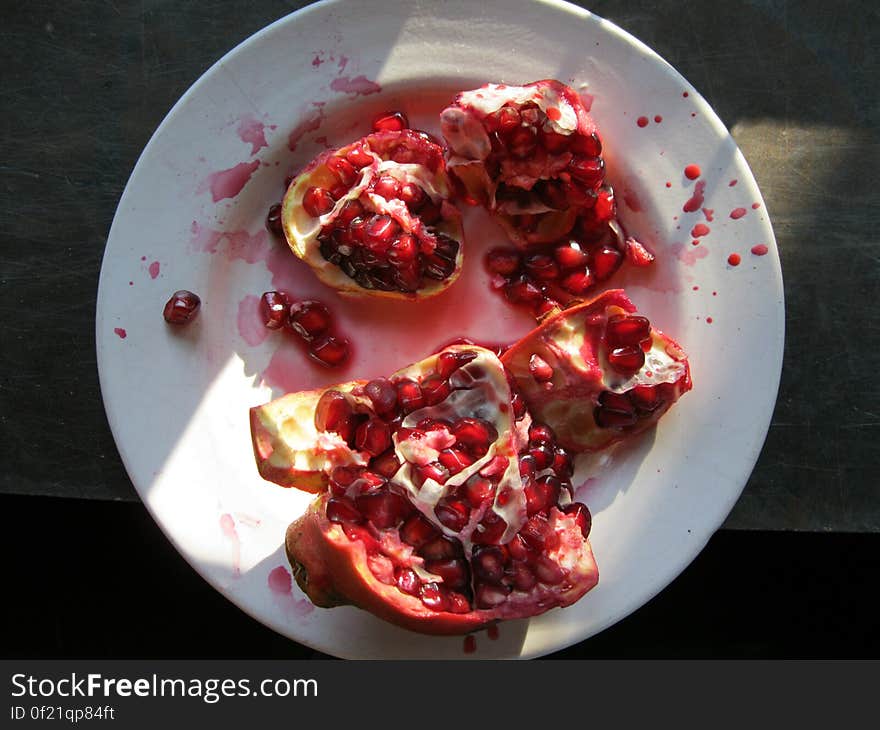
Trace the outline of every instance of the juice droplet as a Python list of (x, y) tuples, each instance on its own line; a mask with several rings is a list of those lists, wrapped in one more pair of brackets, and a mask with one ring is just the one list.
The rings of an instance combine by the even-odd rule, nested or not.
[(741, 256), (737, 253), (731, 253), (728, 258), (728, 264), (733, 267), (738, 266), (741, 262)]
[(474, 635), (471, 634), (464, 637), (464, 642), (463, 647), (464, 653), (469, 654), (474, 653), (477, 647), (476, 643), (476, 639)]
[(740, 207), (732, 210), (730, 214), (730, 219), (737, 220), (745, 216), (747, 212), (745, 208)]
[(699, 166), (695, 164), (688, 164), (684, 169), (684, 173), (687, 178), (691, 180), (694, 180), (700, 177), (701, 173), (701, 170)]
[(640, 116), (636, 121), (637, 125), (641, 128), (643, 128), (647, 126), (649, 122), (649, 121), (648, 117), (644, 116)]
[(660, 123), (663, 121), (663, 117), (660, 115), (655, 115), (654, 118), (655, 123)]
[(710, 316), (706, 318), (706, 322), (709, 324), (711, 324), (713, 322), (713, 318)]
[(751, 247), (751, 253), (757, 256), (763, 256), (767, 254), (769, 250), (767, 244), (759, 244)]

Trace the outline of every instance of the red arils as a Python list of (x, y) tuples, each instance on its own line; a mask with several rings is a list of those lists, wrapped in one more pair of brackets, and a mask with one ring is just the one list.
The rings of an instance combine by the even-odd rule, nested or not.
[(604, 180), (604, 161), (599, 157), (580, 157), (574, 156), (569, 163), (568, 168), (572, 176), (585, 185), (592, 188), (598, 188)]
[(626, 346), (611, 349), (607, 355), (609, 364), (616, 370), (623, 373), (632, 373), (636, 372), (642, 368), (645, 362), (645, 352), (638, 346)]
[(419, 595), (424, 605), (433, 610), (438, 612), (447, 610), (449, 605), (448, 599), (444, 591), (434, 582), (421, 585), (421, 587)]
[(447, 398), (451, 391), (448, 381), (437, 375), (433, 375), (425, 379), (421, 384), (421, 389), (425, 405), (430, 406), (438, 404)]
[(527, 513), (531, 515), (541, 512), (545, 512), (557, 504), (560, 495), (561, 483), (558, 478), (551, 476), (546, 476), (528, 484), (525, 489), (525, 493), (527, 509)]
[(349, 356), (349, 344), (346, 339), (324, 334), (314, 341), (310, 346), (309, 353), (312, 358), (319, 363), (327, 367), (336, 367), (347, 361)]
[(352, 501), (344, 497), (332, 497), (328, 500), (326, 509), (327, 519), (332, 522), (339, 523), (359, 523), (363, 521), (363, 517)]
[(647, 412), (653, 412), (660, 404), (659, 392), (657, 386), (643, 385), (636, 385), (629, 393), (630, 400), (637, 409)]
[(320, 432), (334, 431), (343, 435), (350, 429), (353, 412), (353, 408), (347, 396), (342, 392), (330, 389), (324, 392), (318, 401), (315, 411), (314, 422), (316, 429)]
[(453, 426), (451, 431), (456, 440), (457, 444), (480, 456), (488, 452), (489, 445), (499, 437), (494, 425), (480, 419), (466, 417), (458, 420)]
[(508, 276), (518, 271), (521, 263), (521, 255), (515, 249), (509, 248), (496, 248), (489, 251), (486, 256), (486, 265), (490, 272), (499, 274), (503, 276)]
[(533, 278), (539, 281), (551, 281), (558, 278), (560, 272), (558, 264), (551, 255), (545, 254), (534, 254), (527, 257), (525, 261), (525, 268)]
[(528, 431), (529, 442), (533, 445), (545, 445), (554, 446), (556, 439), (555, 434), (551, 428), (545, 424), (533, 423), (530, 427)]
[(411, 182), (401, 184), (398, 196), (406, 205), (409, 210), (417, 212), (422, 205), (426, 202), (427, 196), (424, 190), (416, 184)]
[(313, 300), (305, 300), (291, 304), (289, 312), (289, 324), (305, 340), (309, 341), (328, 330), (332, 323), (330, 312), (326, 306), (320, 302)]
[(390, 111), (379, 115), (373, 120), (372, 127), (374, 132), (393, 131), (400, 131), (409, 128), (409, 122), (405, 113), (400, 111)]
[(417, 381), (404, 379), (396, 382), (398, 400), (404, 413), (408, 413), (418, 409), (424, 406), (425, 402), (421, 387)]
[(472, 565), (475, 576), (484, 581), (497, 584), (501, 583), (505, 573), (505, 566), (508, 557), (506, 549), (502, 546), (496, 545), (483, 545), (474, 548)]
[(375, 251), (384, 251), (390, 246), (392, 239), (401, 231), (398, 225), (389, 215), (374, 215), (367, 222), (364, 228), (365, 242), (368, 247)]
[(387, 450), (391, 445), (391, 436), (388, 424), (377, 418), (371, 418), (357, 427), (355, 438), (355, 443), (358, 449), (369, 453), (375, 457)]
[(439, 535), (439, 531), (420, 513), (414, 514), (405, 521), (400, 530), (400, 536), (403, 541), (417, 549), (433, 540)]
[(587, 293), (595, 283), (595, 279), (589, 269), (584, 270), (571, 273), (564, 277), (560, 283), (561, 287), (569, 293), (575, 296), (581, 296)]
[(350, 188), (358, 180), (358, 174), (356, 169), (352, 163), (341, 157), (336, 156), (332, 156), (326, 160), (327, 167), (331, 170), (346, 188)]
[(561, 267), (565, 269), (575, 269), (583, 267), (587, 265), (589, 261), (589, 256), (585, 249), (574, 239), (564, 244), (557, 246), (554, 250), (554, 256)]
[(361, 514), (377, 528), (382, 529), (397, 527), (414, 509), (406, 499), (400, 495), (385, 489), (374, 493), (362, 495), (356, 498), (356, 505)]
[(193, 292), (186, 290), (179, 290), (172, 295), (166, 303), (164, 307), (163, 314), (165, 321), (170, 324), (179, 325), (187, 324), (196, 317), (200, 308), (201, 302), (200, 298)]
[(460, 532), (466, 525), (469, 517), (470, 511), (468, 507), (463, 501), (455, 499), (444, 499), (437, 504), (434, 511), (439, 522), (446, 527), (455, 532)]
[(265, 223), (266, 228), (269, 232), (278, 237), (283, 237), (282, 206), (280, 203), (271, 206), (268, 211)]
[(563, 512), (568, 515), (574, 515), (576, 523), (578, 524), (585, 539), (588, 538), (591, 530), (592, 520), (591, 514), (588, 508), (582, 503), (578, 502), (574, 502), (564, 507)]
[(421, 587), (421, 581), (417, 574), (410, 568), (399, 568), (396, 572), (396, 586), (403, 592), (410, 595), (418, 595)]
[(488, 609), (499, 605), (505, 601), (510, 591), (509, 587), (502, 585), (495, 585), (483, 583), (476, 589), (475, 602), (477, 607), (483, 609)]
[(360, 147), (355, 147), (346, 154), (345, 159), (353, 165), (356, 169), (360, 169), (370, 164), (374, 161), (374, 157)]
[(270, 291), (262, 294), (259, 307), (262, 321), (265, 327), (272, 329), (279, 329), (287, 324), (290, 305), (290, 301), (288, 297), (285, 293), (276, 291)]
[(364, 387), (364, 391), (372, 403), (375, 410), (378, 414), (383, 416), (395, 413), (398, 403), (398, 391), (394, 384), (386, 378), (378, 378), (368, 382)]
[(472, 464), (474, 460), (465, 453), (457, 449), (445, 449), (439, 453), (438, 460), (442, 466), (444, 466), (451, 475), (457, 474)]
[(309, 216), (317, 218), (329, 212), (333, 209), (336, 201), (328, 190), (314, 186), (307, 189), (303, 197), (302, 204), (304, 209)]
[(418, 549), (419, 554), (426, 560), (443, 560), (462, 556), (461, 544), (458, 541), (439, 534)]
[(610, 277), (619, 267), (622, 261), (622, 255), (618, 249), (607, 246), (603, 246), (593, 254), (593, 273), (597, 280), (603, 281)]
[(553, 367), (537, 354), (533, 354), (529, 361), (529, 370), (535, 380), (539, 382), (544, 382), (552, 380), (553, 374)]
[(388, 175), (381, 175), (374, 184), (373, 192), (387, 200), (392, 200), (397, 199), (400, 193), (400, 184), (395, 177)]
[(443, 585), (448, 588), (453, 590), (466, 588), (468, 583), (468, 573), (467, 566), (464, 560), (460, 559), (450, 558), (451, 559), (429, 560), (425, 562), (425, 569), (443, 579)]
[(610, 347), (636, 346), (651, 336), (651, 326), (649, 320), (643, 316), (633, 315), (616, 315), (609, 318), (606, 327), (606, 339)]

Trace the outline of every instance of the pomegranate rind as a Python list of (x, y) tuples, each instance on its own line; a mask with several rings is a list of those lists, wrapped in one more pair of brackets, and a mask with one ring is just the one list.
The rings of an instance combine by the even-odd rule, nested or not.
[(380, 582), (369, 568), (366, 548), (360, 540), (349, 540), (340, 526), (327, 520), (325, 514), (326, 495), (320, 495), (309, 507), (304, 515), (290, 525), (285, 538), (286, 553), (298, 585), (316, 606), (327, 608), (350, 604), (367, 611), (390, 623), (415, 632), (434, 635), (460, 635), (478, 630), (497, 621), (535, 617), (553, 608), (573, 605), (598, 583), (599, 573), (589, 541), (583, 537), (574, 519), (553, 508), (550, 513), (550, 523), (558, 538), (556, 547), (545, 554), (566, 574), (560, 585), (550, 586), (539, 582), (530, 592), (512, 591), (503, 604), (490, 609), (476, 609), (460, 614), (434, 611), (426, 607), (419, 598), (403, 593), (393, 586)]
[[(497, 201), (496, 194), (500, 182), (506, 182), (523, 191), (530, 191), (539, 180), (557, 179), (564, 172), (571, 157), (570, 152), (536, 154), (534, 158), (514, 161), (508, 160), (495, 175), (491, 175), (485, 164), (493, 149), (483, 121), (508, 103), (517, 107), (532, 102), (543, 112), (554, 111), (553, 118), (548, 116), (543, 123), (545, 130), (564, 136), (598, 134), (598, 128), (575, 90), (554, 79), (545, 79), (522, 86), (489, 83), (478, 89), (459, 92), (451, 105), (441, 112), (441, 128), (449, 149), (447, 164), (450, 173), (460, 180), (471, 198), (487, 207), (514, 243), (525, 248), (532, 244), (551, 243), (566, 235), (573, 228), (579, 212), (576, 208), (554, 209), (532, 197), (526, 204), (516, 201)], [(535, 230), (525, 231), (516, 226), (514, 216), (526, 213), (541, 214)]]
[[(315, 427), (314, 416), (317, 404), (325, 389), (288, 394), (263, 405), (250, 408), (250, 426), (253, 450), (258, 471), (263, 478), (281, 486), (318, 494), (327, 487), (327, 474), (334, 465), (366, 465), (368, 456), (350, 448), (336, 433), (319, 433)], [(353, 381), (333, 386), (335, 390), (347, 393), (363, 385), (366, 381)]]
[[(553, 429), (560, 444), (575, 452), (593, 452), (601, 450), (652, 427), (692, 385), (689, 363), (685, 351), (671, 338), (652, 326), (650, 351), (646, 353), (645, 365), (636, 373), (621, 375), (608, 365), (603, 335), (608, 318), (617, 314), (634, 314), (637, 310), (622, 290), (609, 290), (592, 299), (549, 316), (536, 328), (504, 353), (502, 362), (514, 378), (533, 416)], [(601, 392), (625, 393), (638, 385), (663, 386), (663, 402), (649, 417), (641, 418), (632, 425), (613, 428), (602, 428), (596, 424), (594, 414)], [(553, 368), (552, 379), (538, 382), (532, 374), (529, 365), (535, 355)]]
[[(374, 133), (340, 149), (324, 151), (292, 180), (282, 200), (281, 221), (286, 242), (293, 253), (307, 264), (321, 282), (347, 296), (365, 296), (409, 300), (430, 298), (443, 292), (458, 279), (463, 265), (464, 233), (460, 211), (449, 202), (452, 190), (441, 148), (410, 130)], [(399, 201), (390, 202), (366, 192), (370, 184), (380, 173), (390, 173), (403, 182), (415, 182), (425, 191), (433, 202), (441, 207), (441, 219), (433, 228), (435, 232), (444, 234), (459, 243), (454, 271), (445, 279), (439, 281), (425, 277), (421, 287), (415, 292), (393, 291), (364, 288), (320, 254), (318, 239), (321, 229), (335, 219), (348, 201), (358, 199), (367, 200), (375, 212), (390, 215), (405, 232), (412, 233), (419, 239), (428, 234), (425, 225)], [(333, 157), (343, 158), (354, 149), (361, 149), (374, 158), (373, 162), (358, 171), (358, 179), (345, 195), (341, 196), (330, 211), (316, 218), (309, 215), (302, 205), (306, 191), (313, 186), (330, 189), (340, 181), (326, 162)]]

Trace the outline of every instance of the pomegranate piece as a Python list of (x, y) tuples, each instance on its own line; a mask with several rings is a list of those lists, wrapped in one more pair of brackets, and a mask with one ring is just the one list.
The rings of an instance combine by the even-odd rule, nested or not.
[[(533, 417), (553, 429), (556, 443), (565, 450), (559, 464), (564, 473), (568, 452), (597, 451), (649, 428), (692, 386), (687, 356), (674, 340), (651, 326), (647, 318), (638, 314), (635, 307), (621, 290), (611, 290), (590, 301), (574, 306), (544, 320), (541, 325), (505, 352), (501, 360), (513, 377)], [(552, 381), (544, 381), (535, 375), (535, 358), (547, 364), (554, 374)], [(529, 452), (532, 457), (542, 456), (536, 452)]]
[(174, 293), (165, 304), (163, 314), (165, 321), (174, 325), (182, 325), (187, 324), (193, 320), (197, 315), (200, 309), (201, 301), (199, 296), (192, 292), (187, 290), (179, 290)]
[(408, 129), (408, 123), (403, 113), (389, 113), (376, 120), (376, 132), (342, 148), (322, 153), (291, 181), (282, 203), (281, 220), (284, 235), (293, 253), (307, 263), (322, 282), (344, 294), (411, 299), (421, 299), (439, 294), (456, 280), (462, 267), (463, 235), (460, 213), (449, 201), (454, 191), (446, 170), (442, 148), (423, 133)]
[[(460, 343), (386, 377), (341, 384), (319, 392), (289, 395), (250, 411), (254, 452), (260, 472), (267, 479), (320, 492), (305, 514), (287, 529), (287, 554), (301, 587), (318, 607), (352, 603), (402, 627), (431, 634), (465, 634), (495, 621), (537, 615), (556, 606), (571, 605), (597, 583), (598, 574), (580, 513), (570, 509), (571, 461), (564, 449), (558, 452), (554, 430), (535, 421), (524, 404), (514, 408), (515, 391), (497, 354), (478, 346)], [(526, 474), (520, 465), (530, 460), (535, 468)]]

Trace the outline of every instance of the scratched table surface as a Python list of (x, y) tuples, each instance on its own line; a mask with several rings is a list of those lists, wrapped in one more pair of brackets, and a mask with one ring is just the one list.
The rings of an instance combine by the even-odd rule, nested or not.
[[(880, 532), (878, 465), (880, 342), (876, 303), (880, 297), (880, 146), (877, 139), (880, 126), (880, 9), (874, 0), (811, 1), (757, 0), (654, 2), (647, 0), (607, 0), (586, 5), (636, 36), (673, 64), (707, 99), (731, 131), (753, 169), (770, 211), (780, 250), (785, 285), (787, 334), (781, 389), (766, 444), (742, 496), (725, 524), (725, 528)], [(115, 207), (141, 150), (174, 102), (216, 59), (260, 28), (308, 3), (259, 0), (231, 5), (170, 0), (51, 2), (0, 2), (0, 94), (3, 98), (0, 218), (0, 492), (102, 500), (138, 500), (119, 458), (103, 410), (96, 366), (94, 319), (100, 265)]]

